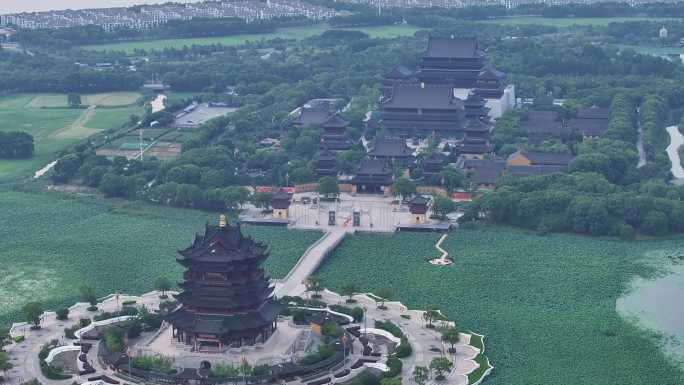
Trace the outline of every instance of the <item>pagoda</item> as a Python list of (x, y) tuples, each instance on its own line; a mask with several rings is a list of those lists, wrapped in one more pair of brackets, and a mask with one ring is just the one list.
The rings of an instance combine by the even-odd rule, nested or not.
[(193, 351), (210, 352), (223, 352), (227, 347), (235, 348), (263, 343), (275, 332), (277, 325), (276, 319), (283, 306), (273, 300), (272, 289), (261, 265), (268, 256), (265, 245), (243, 235), (239, 225), (233, 226), (226, 223), (225, 216), (221, 216), (218, 226), (206, 224), (204, 235), (197, 234), (191, 246), (178, 252), (177, 262), (186, 268), (181, 285), (182, 291), (174, 297), (180, 302), (180, 306), (164, 317), (173, 326), (172, 335), (178, 341), (192, 346)]

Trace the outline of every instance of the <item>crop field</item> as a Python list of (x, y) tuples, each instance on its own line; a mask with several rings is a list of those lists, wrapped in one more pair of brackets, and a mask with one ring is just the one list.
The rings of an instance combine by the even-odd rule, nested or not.
[(505, 25), (518, 25), (531, 24), (552, 26), (561, 27), (568, 27), (574, 25), (606, 25), (612, 23), (640, 21), (650, 21), (679, 20), (671, 18), (643, 17), (627, 17), (585, 18), (549, 18), (530, 16), (521, 16), (517, 17), (507, 17), (488, 20), (483, 22), (489, 23), (493, 23)]
[(87, 109), (76, 109), (66, 108), (66, 95), (48, 94), (23, 94), (0, 97), (0, 131), (23, 131), (33, 135), (36, 149), (33, 158), (24, 160), (0, 160), (0, 181), (29, 176), (35, 171), (56, 158), (59, 152), (101, 130), (118, 127), (127, 120), (131, 114), (142, 114), (142, 107), (123, 105), (137, 100), (137, 93), (113, 93), (109, 94), (83, 95), (84, 102), (101, 103), (105, 105), (122, 104), (122, 107), (91, 107)]
[[(153, 50), (158, 50), (166, 48), (181, 48), (185, 46), (220, 44), (231, 46), (240, 45), (252, 41), (268, 40), (277, 38), (286, 39), (294, 39), (298, 40), (320, 34), (332, 28), (326, 24), (317, 24), (315, 25), (286, 28), (280, 29), (273, 33), (257, 34), (247, 34), (219, 37), (195, 38), (169, 39), (165, 39), (146, 41), (125, 42), (117, 43), (82, 46), (81, 48), (90, 50), (107, 51), (111, 50), (118, 51), (132, 52), (136, 49)], [(388, 26), (350, 28), (347, 30), (355, 30), (364, 32), (375, 38), (391, 38), (405, 36), (412, 36), (419, 28), (408, 25), (392, 25)]]
[(405, 233), (389, 236), (361, 234), (347, 237), (325, 262), (318, 273), (327, 287), (338, 289), (347, 282), (354, 282), (366, 292), (389, 286), (395, 294), (394, 298), (415, 309), (435, 303), (464, 330), (472, 330), (487, 336), (487, 354), (495, 369), (484, 383), (508, 385), (551, 384), (591, 385), (600, 384), (641, 385), (645, 384), (674, 385), (684, 383), (684, 374), (660, 349), (660, 338), (635, 326), (620, 317), (615, 308), (616, 300), (626, 288), (634, 274), (649, 276), (655, 273), (645, 261), (657, 261), (684, 249), (684, 239), (629, 242), (564, 235), (539, 236), (501, 228), (486, 228), (478, 230), (458, 230), (451, 233), (443, 245), (455, 262), (451, 267), (432, 266), (423, 260), (438, 256), (434, 245), (440, 235)]
[[(196, 232), (201, 232), (207, 220), (216, 221), (216, 214), (112, 200), (80, 200), (48, 194), (0, 191), (0, 281), (0, 325), (21, 318), (20, 307), (31, 300), (40, 300), (47, 308), (54, 309), (58, 306), (69, 305), (78, 300), (78, 287), (84, 284), (92, 284), (101, 296), (118, 290), (125, 293), (138, 294), (152, 290), (154, 278), (167, 275), (174, 282), (180, 279), (181, 267), (175, 261), (176, 251), (189, 245)], [(265, 265), (268, 273), (275, 278), (283, 277), (306, 249), (321, 235), (317, 232), (291, 231), (281, 228), (245, 227), (245, 232), (270, 246), (273, 252)]]

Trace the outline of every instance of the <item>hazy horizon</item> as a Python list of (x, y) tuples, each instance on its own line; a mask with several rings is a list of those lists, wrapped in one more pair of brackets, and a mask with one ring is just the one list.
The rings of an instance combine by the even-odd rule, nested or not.
[[(129, 6), (143, 4), (157, 4), (171, 2), (171, 0), (0, 0), (0, 14), (57, 10), (72, 9), (103, 8)], [(172, 2), (187, 3), (198, 2), (203, 0), (175, 0)]]

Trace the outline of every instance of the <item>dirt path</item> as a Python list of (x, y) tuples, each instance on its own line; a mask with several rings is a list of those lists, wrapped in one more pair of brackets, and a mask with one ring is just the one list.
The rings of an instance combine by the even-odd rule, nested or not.
[(64, 139), (81, 139), (86, 138), (93, 134), (97, 132), (98, 130), (93, 129), (85, 127), (85, 125), (92, 117), (95, 113), (97, 107), (93, 105), (89, 107), (69, 126), (64, 129), (60, 130), (54, 134), (56, 137)]

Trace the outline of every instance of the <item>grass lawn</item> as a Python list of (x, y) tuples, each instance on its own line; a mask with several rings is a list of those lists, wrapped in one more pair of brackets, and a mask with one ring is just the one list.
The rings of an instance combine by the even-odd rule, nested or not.
[(134, 103), (138, 96), (138, 93), (113, 93), (109, 94), (83, 95), (84, 103), (101, 103), (108, 106), (115, 105), (123, 105), (119, 107), (106, 107), (89, 109), (74, 109), (66, 108), (66, 95), (50, 94), (22, 94), (0, 97), (0, 131), (23, 131), (33, 135), (36, 150), (33, 158), (24, 160), (0, 160), (0, 182), (32, 175), (36, 170), (55, 159), (60, 151), (84, 139), (100, 130), (118, 127), (127, 120), (131, 114), (142, 114), (142, 108), (137, 106), (122, 106)]
[[(166, 39), (147, 41), (124, 42), (107, 44), (82, 46), (83, 49), (98, 50), (110, 50), (131, 52), (137, 49), (151, 50), (155, 49), (174, 48), (181, 48), (185, 46), (200, 45), (221, 44), (229, 46), (239, 45), (251, 41), (267, 40), (276, 38), (289, 39), (302, 39), (320, 34), (332, 28), (326, 24), (316, 24), (313, 25), (278, 29), (276, 32), (263, 34), (247, 34), (218, 37), (196, 38)], [(393, 25), (388, 26), (349, 28), (351, 30), (363, 31), (372, 37), (383, 38), (390, 38), (404, 36), (412, 36), (419, 28), (408, 25)]]
[(678, 20), (671, 18), (641, 17), (619, 17), (597, 18), (547, 18), (531, 16), (522, 16), (518, 17), (510, 17), (487, 20), (483, 22), (507, 25), (520, 25), (529, 24), (546, 25), (560, 27), (566, 27), (574, 25), (606, 25), (610, 23), (617, 22), (644, 21)]
[(604, 385), (640, 385), (647, 384), (672, 385), (684, 383), (684, 375), (659, 348), (661, 340), (621, 318), (615, 310), (616, 301), (636, 274), (653, 274), (643, 261), (666, 260), (665, 255), (678, 255), (684, 247), (684, 239), (629, 242), (565, 235), (538, 236), (507, 229), (487, 228), (479, 230), (459, 230), (452, 232), (442, 245), (456, 262), (450, 267), (437, 267), (424, 262), (426, 257), (433, 257), (438, 234), (401, 233), (390, 236), (362, 234), (348, 236), (324, 263), (318, 273), (328, 288), (339, 289), (343, 284), (355, 283), (364, 291), (375, 291), (383, 287), (392, 288), (395, 298), (411, 308), (423, 308), (434, 303), (463, 330), (472, 330), (487, 336), (487, 355), (495, 369), (485, 384), (527, 385), (531, 384)]
[(639, 53), (644, 54), (656, 56), (664, 56), (670, 54), (684, 54), (684, 48), (680, 47), (661, 47), (645, 45), (617, 45), (618, 48), (623, 49), (631, 49)]
[[(20, 318), (19, 309), (30, 300), (40, 300), (48, 308), (73, 304), (78, 298), (78, 287), (84, 284), (92, 284), (101, 296), (119, 290), (124, 293), (139, 294), (153, 289), (153, 281), (160, 276), (166, 276), (174, 282), (180, 280), (182, 269), (175, 261), (176, 251), (187, 246), (192, 242), (195, 232), (201, 232), (207, 220), (217, 221), (216, 214), (113, 200), (67, 198), (52, 194), (0, 191), (0, 278), (0, 325)], [(317, 232), (292, 231), (282, 228), (246, 227), (245, 232), (272, 247), (271, 257), (264, 263), (268, 273), (277, 278), (283, 277), (296, 262), (303, 252), (321, 235)]]

